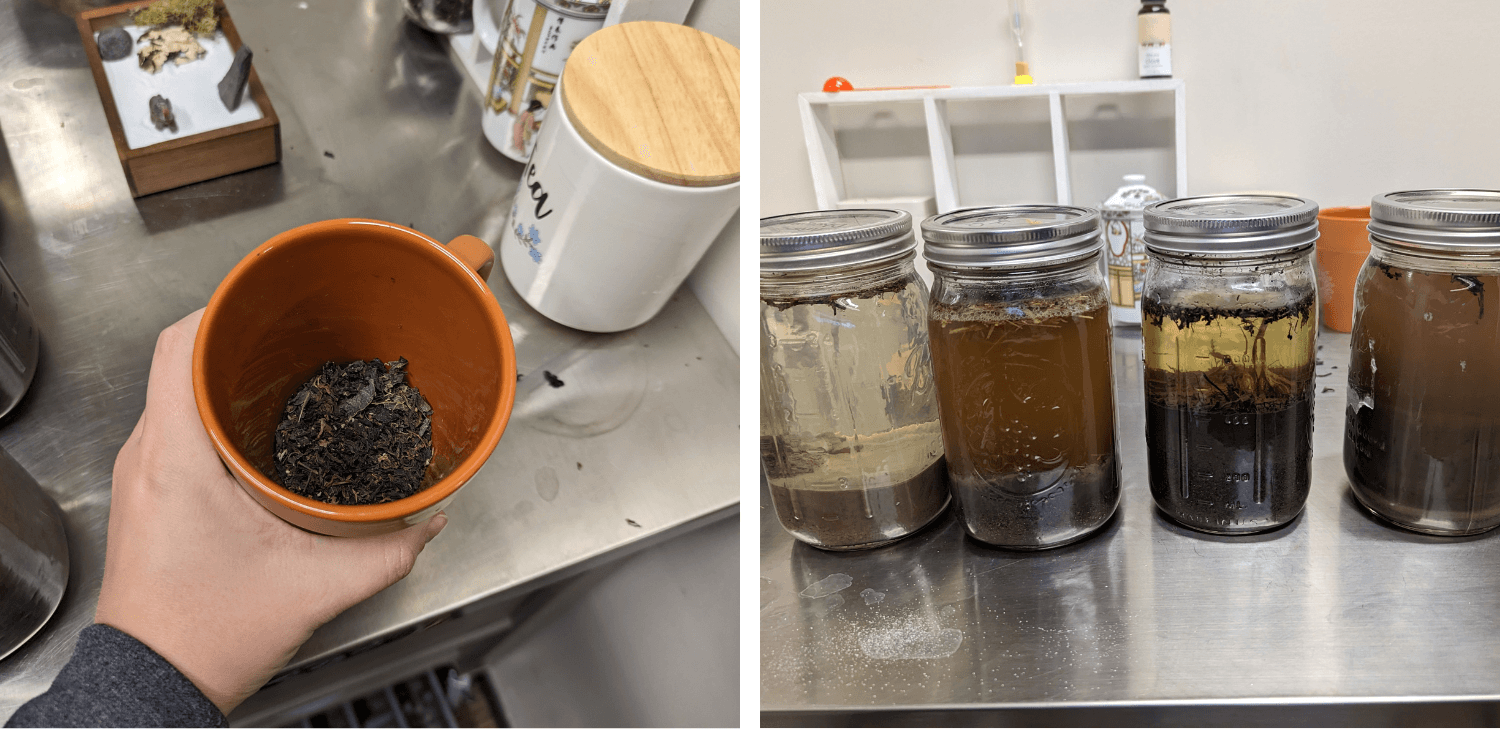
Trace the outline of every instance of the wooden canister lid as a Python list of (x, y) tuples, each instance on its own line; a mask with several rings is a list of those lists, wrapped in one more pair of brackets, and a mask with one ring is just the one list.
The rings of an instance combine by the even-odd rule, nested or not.
[(606, 159), (641, 176), (669, 184), (707, 188), (739, 181), (739, 50), (721, 39), (686, 26), (646, 20), (610, 26), (588, 36), (572, 52), (564, 69), (561, 95), (565, 111), (583, 138)]

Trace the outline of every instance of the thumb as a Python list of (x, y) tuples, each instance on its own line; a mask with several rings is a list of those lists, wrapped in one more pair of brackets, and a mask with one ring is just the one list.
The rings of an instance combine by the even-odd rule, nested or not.
[(334, 613), (340, 612), (386, 588), (408, 575), (421, 551), (446, 525), (448, 520), (444, 512), (439, 512), (429, 520), (386, 535), (355, 538), (331, 538), (334, 544), (326, 563), (339, 577), (333, 579), (343, 583), (347, 592)]

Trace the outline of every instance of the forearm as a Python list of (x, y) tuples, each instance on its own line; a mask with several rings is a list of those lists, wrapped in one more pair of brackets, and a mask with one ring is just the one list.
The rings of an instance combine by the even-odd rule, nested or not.
[(226, 718), (192, 682), (156, 652), (127, 634), (111, 627), (97, 624), (87, 628), (81, 633), (73, 656), (47, 691), (19, 708), (7, 723), (7, 727), (72, 727), (95, 726), (134, 727), (227, 727)]

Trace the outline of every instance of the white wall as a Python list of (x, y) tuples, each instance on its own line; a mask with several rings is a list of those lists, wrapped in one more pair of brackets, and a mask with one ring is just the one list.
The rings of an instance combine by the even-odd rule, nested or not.
[[(1500, 187), (1500, 41), (1500, 1), (1481, 0), (1167, 0), (1173, 19), (1173, 74), (1187, 82), (1188, 194), (1243, 190), (1279, 190), (1308, 197), (1325, 206), (1368, 204), (1371, 195), (1395, 190), (1439, 186)], [(1004, 0), (764, 0), (762, 7), (762, 216), (812, 209), (816, 206), (795, 99), (798, 92), (819, 90), (828, 76), (847, 76), (856, 87), (925, 84), (985, 85), (1009, 83), (1014, 59)], [(1135, 13), (1141, 4), (1132, 0), (1026, 0), (1027, 58), (1038, 83), (1136, 78)], [(1078, 204), (1097, 204), (1080, 196)]]
[(731, 516), (622, 561), (578, 600), (536, 616), (491, 660), (490, 667), (506, 718), (516, 727), (731, 727), (739, 723), (738, 516)]

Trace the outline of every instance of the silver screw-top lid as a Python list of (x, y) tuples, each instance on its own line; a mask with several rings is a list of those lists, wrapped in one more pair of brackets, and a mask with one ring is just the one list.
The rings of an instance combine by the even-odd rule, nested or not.
[(1368, 228), (1372, 234), (1400, 242), (1443, 250), (1492, 252), (1500, 247), (1500, 191), (1459, 189), (1431, 189), (1388, 193), (1374, 197), (1371, 202), (1371, 222)]
[(963, 209), (930, 217), (921, 224), (924, 243), (924, 256), (929, 266), (954, 269), (997, 268), (1014, 268), (1056, 264), (1086, 258), (1102, 248), (1098, 213), (1092, 209), (1061, 205), (1011, 205)]
[(1317, 203), (1301, 198), (1271, 195), (1215, 195), (1183, 198), (1155, 203), (1144, 209), (1144, 241), (1148, 249), (1177, 254), (1227, 256), (1286, 253), (1313, 245), (1318, 236)]
[(814, 271), (863, 265), (915, 256), (916, 240), (912, 233), (911, 216), (906, 211), (873, 209), (816, 211), (761, 218), (760, 260), (762, 275)]

